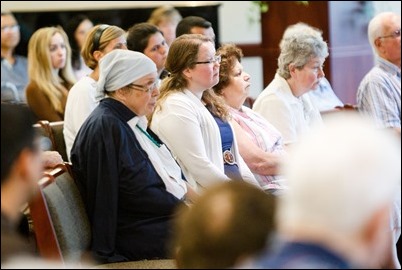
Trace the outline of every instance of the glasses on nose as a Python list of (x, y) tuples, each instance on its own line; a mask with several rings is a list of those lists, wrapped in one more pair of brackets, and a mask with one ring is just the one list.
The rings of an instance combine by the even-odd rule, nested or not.
[(13, 32), (19, 30), (20, 28), (20, 27), (17, 23), (16, 25), (2, 26), (1, 29), (2, 32), (13, 31)]
[(380, 39), (383, 38), (391, 38), (389, 37), (393, 38), (397, 38), (400, 37), (401, 33), (401, 29), (397, 29), (399, 30), (396, 30), (389, 35), (379, 37)]
[(141, 91), (146, 93), (150, 92), (156, 88), (157, 86), (157, 80), (150, 85), (140, 85), (132, 83), (127, 86), (128, 87), (133, 89), (134, 90)]
[(214, 55), (214, 58), (208, 61), (205, 61), (195, 62), (195, 64), (205, 64), (218, 63), (218, 65), (221, 61), (221, 57), (220, 55), (216, 55), (215, 57)]

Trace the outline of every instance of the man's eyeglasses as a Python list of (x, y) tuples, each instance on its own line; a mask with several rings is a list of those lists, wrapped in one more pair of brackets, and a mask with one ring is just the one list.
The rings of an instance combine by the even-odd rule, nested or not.
[(157, 80), (150, 85), (146, 86), (144, 85), (140, 85), (132, 83), (126, 86), (133, 89), (134, 90), (145, 92), (147, 93), (152, 91), (153, 90), (157, 87)]
[(216, 55), (215, 57), (214, 55), (214, 58), (208, 61), (195, 62), (195, 64), (205, 64), (218, 63), (218, 65), (221, 61), (221, 57), (220, 55)]
[(2, 32), (13, 31), (13, 32), (19, 30), (20, 28), (20, 27), (17, 23), (16, 25), (2, 26), (1, 29)]
[(401, 33), (401, 29), (397, 29), (399, 30), (395, 30), (392, 34), (384, 36), (379, 37), (377, 37), (381, 39), (382, 38), (388, 38), (393, 37), (391, 38), (396, 38), (400, 37)]

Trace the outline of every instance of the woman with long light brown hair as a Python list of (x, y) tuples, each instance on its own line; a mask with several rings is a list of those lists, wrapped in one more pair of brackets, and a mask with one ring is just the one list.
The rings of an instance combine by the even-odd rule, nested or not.
[(29, 83), (26, 89), (26, 95), (28, 104), (39, 120), (60, 121), (64, 119), (64, 112), (68, 91), (75, 82), (75, 79), (71, 64), (71, 51), (67, 36), (63, 29), (59, 27), (45, 27), (37, 30), (32, 36), (29, 41), (28, 48), (28, 65)]
[(204, 35), (196, 34), (189, 34), (178, 37), (172, 44), (167, 57), (166, 68), (170, 73), (169, 77), (164, 79), (160, 88), (161, 94), (150, 125), (152, 130), (165, 142), (181, 167), (189, 184), (198, 191), (220, 182), (232, 180), (243, 180), (259, 186), (251, 172), (239, 154), (236, 139), (229, 121), (229, 110), (222, 100), (210, 88), (218, 83), (220, 56), (216, 55), (214, 41)]

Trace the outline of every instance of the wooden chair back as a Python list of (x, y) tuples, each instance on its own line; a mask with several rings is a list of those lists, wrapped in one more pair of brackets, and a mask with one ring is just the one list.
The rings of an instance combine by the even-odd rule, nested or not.
[(80, 262), (84, 254), (89, 247), (91, 234), (89, 222), (82, 199), (72, 176), (70, 164), (66, 163), (57, 166), (51, 171), (47, 173), (38, 183), (39, 187), (39, 191), (37, 195), (29, 204), (38, 249), (41, 256), (45, 258), (65, 263), (66, 262), (73, 263)]
[(51, 145), (50, 149), (44, 149), (47, 150), (51, 150), (59, 152), (62, 157), (64, 161), (68, 161), (67, 153), (66, 150), (66, 146), (63, 133), (64, 121), (48, 122), (50, 121), (45, 120), (41, 120), (34, 124), (34, 128), (38, 131), (41, 136), (46, 137), (50, 141)]

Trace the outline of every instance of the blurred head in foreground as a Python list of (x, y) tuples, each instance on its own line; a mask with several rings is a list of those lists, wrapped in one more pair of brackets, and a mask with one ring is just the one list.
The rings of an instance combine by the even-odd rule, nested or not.
[(400, 190), (401, 170), (401, 156), (400, 141), (393, 135), (384, 130), (378, 130), (366, 120), (351, 114), (342, 114), (327, 119), (326, 125), (305, 137), (292, 153), (285, 173), (289, 182), (289, 191), (278, 203), (278, 231), (288, 240), (292, 242), (307, 242), (321, 245), (343, 257), (352, 264), (374, 267), (385, 257), (389, 246), (390, 214), (396, 190)]
[(217, 185), (206, 190), (196, 203), (189, 208), (180, 209), (175, 225), (175, 249), (177, 253), (173, 256), (177, 259), (178, 268), (225, 268), (235, 266), (263, 249), (271, 232), (274, 230), (273, 222), (275, 203), (275, 199), (273, 195), (265, 193), (261, 190), (243, 181), (229, 181)]

